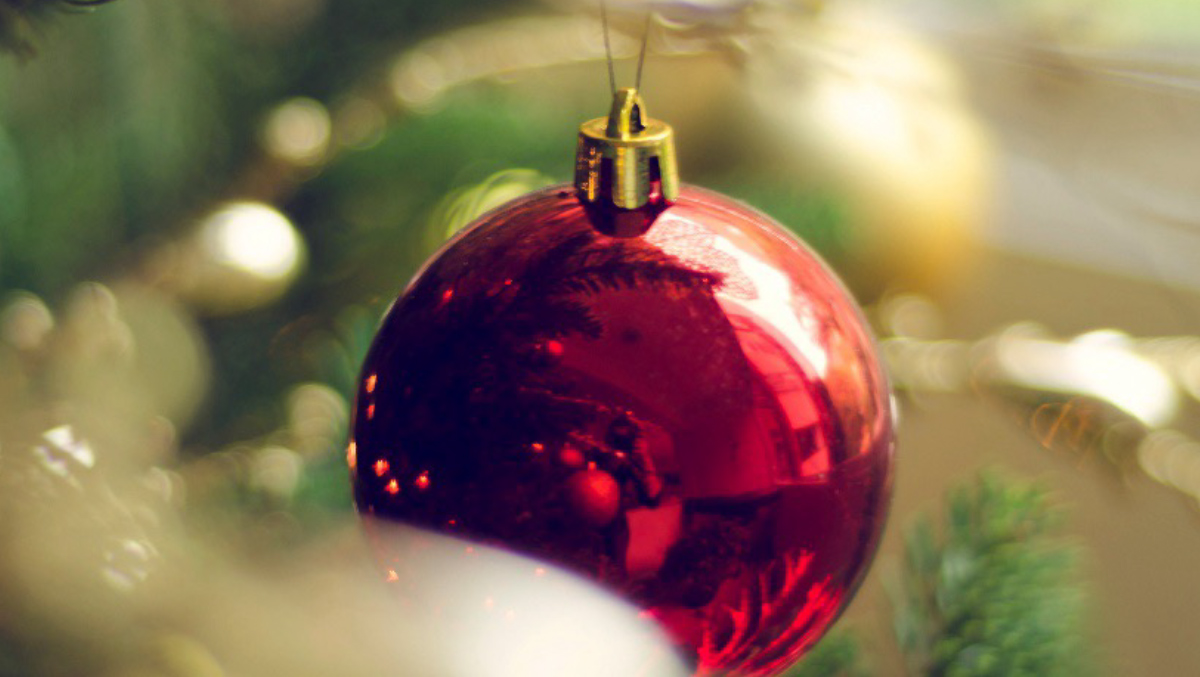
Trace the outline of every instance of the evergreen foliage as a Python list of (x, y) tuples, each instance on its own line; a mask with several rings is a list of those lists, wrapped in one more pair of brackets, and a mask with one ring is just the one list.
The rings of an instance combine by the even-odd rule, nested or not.
[[(947, 498), (944, 531), (939, 535), (932, 521), (923, 517), (909, 528), (903, 573), (893, 592), (895, 632), (909, 675), (925, 677), (1011, 677), (1017, 675), (1064, 677), (1096, 674), (1086, 632), (1084, 593), (1078, 577), (1076, 549), (1057, 535), (1062, 518), (1042, 488), (987, 474), (971, 485), (960, 487)], [(859, 640), (845, 630), (828, 635), (786, 677), (863, 677), (871, 673)]]
[(1050, 506), (1046, 492), (1037, 487), (1005, 481), (989, 474), (972, 486), (959, 489), (949, 497), (944, 528), (939, 538), (931, 521), (921, 520), (908, 532), (903, 582), (895, 592), (895, 632), (906, 657), (910, 674), (934, 677), (1035, 675), (1054, 676), (1090, 674), (1085, 647), (1083, 595), (1078, 580), (1076, 549), (1055, 536), (1061, 515)]
[(0, 48), (24, 56), (30, 56), (35, 52), (36, 34), (33, 22), (52, 9), (82, 9), (112, 1), (110, 0), (0, 0)]

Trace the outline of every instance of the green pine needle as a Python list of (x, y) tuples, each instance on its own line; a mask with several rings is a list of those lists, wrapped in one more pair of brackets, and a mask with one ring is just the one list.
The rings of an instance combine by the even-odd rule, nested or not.
[(1056, 676), (1091, 674), (1084, 639), (1084, 599), (1078, 580), (1075, 550), (1054, 535), (1060, 516), (1050, 507), (1044, 490), (985, 476), (977, 484), (951, 494), (947, 522), (940, 539), (928, 519), (918, 523), (908, 534), (903, 581), (893, 595), (896, 608), (895, 631), (912, 675), (965, 676), (979, 677), (1023, 675)]

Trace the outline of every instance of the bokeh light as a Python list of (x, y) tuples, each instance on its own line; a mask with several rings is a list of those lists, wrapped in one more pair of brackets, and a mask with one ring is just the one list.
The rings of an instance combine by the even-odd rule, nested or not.
[(263, 131), (263, 142), (270, 153), (283, 160), (299, 165), (315, 165), (325, 157), (331, 140), (332, 124), (329, 114), (319, 102), (306, 98), (296, 98), (279, 105), (269, 116)]

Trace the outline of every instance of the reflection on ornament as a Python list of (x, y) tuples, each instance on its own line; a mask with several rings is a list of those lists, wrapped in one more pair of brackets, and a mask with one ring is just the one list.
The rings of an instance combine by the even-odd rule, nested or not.
[(234, 202), (222, 206), (203, 220), (192, 236), (178, 243), (162, 248), (151, 261), (151, 274), (162, 285), (206, 311), (219, 314), (245, 311), (273, 301), (286, 291), (302, 269), (306, 258), (304, 242), (291, 221), (271, 206), (256, 202)]
[[(557, 186), (518, 199), (463, 230), (416, 278), (386, 317), (363, 370), (351, 443), (357, 505), (366, 514), (505, 548), (586, 574), (641, 608), (668, 632), (697, 670), (775, 674), (815, 642), (849, 600), (875, 550), (887, 508), (893, 444), (889, 391), (863, 321), (850, 298), (819, 260), (764, 216), (714, 194), (686, 187), (643, 237), (609, 237), (596, 229), (572, 189)], [(382, 562), (407, 561), (410, 546), (375, 538)], [(392, 566), (400, 591), (419, 590), (429, 580)]]

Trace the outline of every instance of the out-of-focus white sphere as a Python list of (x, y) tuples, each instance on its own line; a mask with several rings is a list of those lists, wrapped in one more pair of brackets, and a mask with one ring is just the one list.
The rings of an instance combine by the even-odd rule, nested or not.
[(292, 222), (275, 208), (260, 202), (234, 202), (223, 205), (204, 218), (190, 236), (160, 249), (152, 259), (152, 271), (158, 281), (185, 300), (206, 312), (220, 314), (239, 312), (259, 307), (276, 299), (284, 293), (302, 270), (307, 258), (304, 241)]
[(684, 676), (690, 673), (654, 619), (641, 616), (638, 610), (588, 581), (549, 564), (493, 548), (402, 525), (368, 518), (365, 526), (384, 568), (381, 587), (387, 586), (397, 599), (397, 613), (404, 613), (407, 622), (419, 624), (432, 639), (415, 658), (418, 664), (439, 665), (439, 674), (487, 677), (605, 677), (616, 675)]

